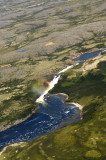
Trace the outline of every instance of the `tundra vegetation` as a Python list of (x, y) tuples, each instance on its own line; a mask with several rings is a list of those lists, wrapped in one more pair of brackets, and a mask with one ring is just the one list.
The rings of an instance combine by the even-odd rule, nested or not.
[(106, 3), (102, 0), (91, 0), (87, 1), (83, 0), (69, 0), (65, 1), (61, 0), (56, 1), (52, 0), (40, 0), (32, 1), (22, 0), (18, 2), (13, 0), (11, 1), (1, 0), (0, 5), (0, 87), (0, 130), (2, 130), (8, 126), (13, 125), (15, 121), (19, 121), (32, 113), (37, 106), (32, 101), (34, 96), (31, 92), (31, 88), (33, 83), (38, 80), (46, 78), (50, 80), (53, 75), (60, 70), (66, 66), (72, 64), (72, 59), (82, 53), (89, 51), (97, 50), (105, 47), (105, 34), (106, 30), (105, 11), (105, 7)]
[[(89, 63), (91, 60), (86, 61), (82, 65), (75, 67), (63, 74), (62, 78), (59, 82), (50, 93), (57, 93), (61, 92), (68, 93), (69, 97), (68, 101), (76, 102), (80, 103), (83, 107), (83, 119), (77, 123), (58, 130), (30, 142), (17, 144), (16, 146), (8, 146), (0, 156), (1, 160), (5, 157), (12, 160), (35, 160), (33, 159), (42, 160), (49, 160), (47, 159), (54, 160), (81, 160), (104, 160), (106, 155), (105, 150), (105, 138), (106, 108), (105, 110), (106, 102), (105, 88), (106, 82), (106, 60), (104, 60), (106, 57), (103, 55), (93, 59), (92, 65), (92, 69), (89, 68)], [(87, 65), (89, 69), (84, 72)], [(96, 67), (95, 66), (95, 62), (98, 60)]]
[[(106, 22), (105, 10), (106, 2), (103, 0), (66, 0), (68, 1), (60, 0), (35, 0), (37, 1), (29, 0), (31, 1), (23, 0), (18, 1), (10, 0), (1, 0), (0, 3), (0, 131), (20, 122), (30, 115), (36, 110), (37, 106), (33, 101), (36, 96), (32, 91), (32, 86), (42, 79), (51, 80), (54, 74), (66, 66), (75, 63), (71, 60), (75, 57), (85, 52), (97, 50), (105, 47)], [(78, 77), (78, 82), (74, 75), (75, 73), (69, 75), (70, 79), (73, 74), (73, 78), (71, 82), (67, 82), (62, 83), (62, 87), (59, 82), (59, 91), (65, 92), (68, 85), (71, 85), (71, 88), (68, 92), (69, 97), (69, 101), (75, 100), (81, 104), (85, 104), (84, 100), (86, 89), (84, 87), (88, 89), (88, 103), (96, 93), (94, 93), (93, 84), (96, 89), (95, 81), (90, 82), (86, 82), (88, 77), (97, 72), (99, 77), (100, 68), (98, 72), (96, 70), (89, 72), (89, 76), (87, 75), (81, 78), (82, 71), (76, 72)], [(100, 83), (98, 82), (98, 88), (100, 89), (98, 92), (98, 96), (101, 96), (102, 92), (101, 91), (104, 84), (104, 79), (102, 83), (100, 78)], [(89, 152), (85, 154), (89, 157), (90, 153), (95, 155), (97, 152), (93, 147), (93, 151), (89, 151)], [(36, 150), (36, 154), (40, 156), (37, 152), (42, 147), (42, 143)], [(89, 85), (92, 85), (92, 94), (90, 88), (89, 90)], [(89, 61), (89, 65), (93, 64), (94, 59), (93, 61)], [(73, 87), (74, 83), (74, 79), (75, 81), (76, 87)], [(101, 53), (105, 56), (105, 52), (105, 51)], [(46, 154), (42, 149), (42, 154)], [(78, 89), (77, 94), (74, 92)], [(98, 151), (98, 154), (100, 156), (100, 151)], [(81, 80), (81, 85), (78, 84)], [(87, 70), (83, 68), (84, 72)], [(64, 75), (68, 79), (67, 75)], [(81, 87), (83, 87), (83, 91), (82, 91)], [(104, 95), (104, 87), (103, 89), (103, 93)], [(71, 91), (72, 88), (73, 94)]]

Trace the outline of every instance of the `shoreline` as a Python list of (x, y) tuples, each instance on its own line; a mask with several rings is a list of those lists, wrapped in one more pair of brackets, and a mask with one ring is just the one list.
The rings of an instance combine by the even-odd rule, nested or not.
[[(75, 105), (81, 110), (83, 110), (83, 106), (76, 102), (63, 102), (66, 104), (71, 104)], [(65, 96), (65, 101), (68, 100), (69, 97), (68, 94), (64, 93), (59, 93), (55, 94), (49, 94), (55, 96), (55, 95), (60, 96), (58, 95), (62, 96)]]
[(16, 123), (8, 125), (5, 127), (1, 127), (0, 132), (2, 132), (10, 128), (19, 124), (23, 122), (32, 116), (32, 115), (37, 113), (39, 109), (39, 106), (36, 108), (35, 109), (31, 114), (24, 118), (16, 121), (14, 122)]
[[(74, 110), (75, 112), (71, 117), (67, 118), (60, 123), (56, 129), (56, 130), (61, 129), (70, 125), (73, 125), (81, 120), (82, 120), (82, 111), (77, 107), (75, 107)], [(70, 104), (71, 106), (71, 103)]]
[(84, 54), (90, 53), (91, 52), (91, 53), (94, 52), (106, 49), (104, 46), (104, 48), (96, 49), (98, 50), (95, 49), (91, 51), (89, 49), (89, 51), (82, 53), (78, 54), (80, 55), (74, 56), (72, 56), (74, 57), (70, 60), (75, 61), (73, 60), (79, 57)]
[(68, 103), (68, 104), (72, 104), (77, 106), (81, 111), (83, 110), (83, 106), (82, 106), (78, 103), (74, 102), (70, 103), (72, 102)]
[(8, 146), (13, 146), (11, 147), (16, 146), (18, 146), (27, 142), (18, 142), (20, 143), (16, 143), (5, 146), (0, 152), (0, 155), (6, 150)]
[[(35, 111), (34, 110), (31, 114), (24, 118), (16, 121), (14, 122), (16, 123), (8, 125), (5, 127), (2, 126), (0, 130), (0, 132), (2, 132), (12, 127), (21, 123), (26, 120), (38, 111), (39, 110), (39, 106), (38, 105), (37, 110), (36, 112), (36, 108)], [(77, 56), (73, 57), (72, 60), (73, 62), (73, 59), (77, 58), (84, 54), (91, 52), (94, 52), (92, 51), (89, 51), (82, 53)], [(105, 49), (106, 48), (101, 48), (97, 50), (95, 50), (93, 51), (97, 51)], [(68, 99), (68, 95), (67, 94), (67, 98), (66, 101)], [(64, 94), (65, 95), (64, 93), (60, 93), (60, 94)], [(77, 103), (76, 102), (76, 104), (77, 104)]]
[[(2, 132), (10, 128), (19, 124), (23, 122), (32, 116), (32, 115), (37, 113), (39, 109), (39, 105), (36, 109), (35, 107), (35, 110), (30, 114), (26, 117), (22, 119), (15, 121), (14, 124), (11, 124), (6, 126), (2, 126), (0, 130), (0, 132)], [(63, 93), (59, 93), (55, 94), (51, 94), (53, 95), (57, 96), (55, 95), (59, 96), (59, 95), (64, 97), (62, 98), (64, 102), (64, 103), (74, 105), (79, 108), (79, 109), (81, 112), (81, 120), (82, 118), (82, 112), (83, 106), (82, 106), (79, 104), (75, 102), (66, 102), (64, 101), (68, 100), (69, 96), (67, 94)], [(72, 60), (78, 57), (79, 57), (84, 54), (88, 53), (90, 52), (84, 52), (86, 53), (82, 53), (76, 57), (72, 57), (74, 58)], [(105, 49), (106, 48), (101, 48), (99, 49), (94, 51), (94, 52), (97, 51)], [(48, 92), (47, 96), (49, 94)]]
[[(68, 105), (73, 105), (77, 106), (73, 109), (75, 109), (75, 114), (68, 118), (67, 118), (60, 123), (57, 128), (50, 132), (50, 133), (57, 130), (68, 126), (68, 125), (72, 125), (80, 121), (81, 119), (82, 121), (82, 112), (83, 106), (80, 105), (80, 104), (73, 102), (69, 102), (69, 103), (64, 101), (68, 100), (68, 96), (69, 97), (67, 94), (63, 93), (58, 93), (56, 94), (50, 94), (50, 96), (64, 96), (63, 102)], [(6, 152), (4, 151), (8, 148), (6, 147), (13, 146), (11, 147), (15, 146), (18, 146), (22, 144), (27, 143), (27, 141), (25, 142), (19, 142), (11, 144), (6, 146), (0, 151), (0, 155), (4, 152)], [(49, 133), (46, 134), (42, 136), (44, 136), (48, 134)], [(39, 107), (38, 108), (39, 110)], [(28, 117), (29, 119), (29, 116)]]

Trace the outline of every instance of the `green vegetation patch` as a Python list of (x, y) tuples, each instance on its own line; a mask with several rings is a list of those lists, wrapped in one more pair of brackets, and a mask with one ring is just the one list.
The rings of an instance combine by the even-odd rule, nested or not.
[[(2, 96), (0, 106), (0, 124), (1, 128), (9, 127), (7, 126), (9, 125), (13, 125), (17, 120), (17, 122), (25, 118), (34, 112), (37, 107), (37, 104), (34, 103), (36, 95), (32, 92), (32, 89), (33, 81), (32, 81), (26, 85), (24, 84), (22, 80), (14, 79), (14, 81), (12, 81), (4, 83), (1, 85), (4, 90), (1, 90), (1, 94), (5, 96), (7, 93), (7, 98), (6, 100), (4, 96), (4, 101)], [(12, 96), (9, 96), (10, 95)]]
[[(90, 71), (84, 75), (78, 74), (77, 73), (77, 69), (70, 70), (63, 74), (63, 78), (59, 81), (58, 85), (52, 90), (52, 93), (56, 93), (63, 92), (68, 94), (69, 96), (69, 100), (76, 102), (77, 102), (84, 105), (83, 114), (83, 118), (79, 123), (65, 127), (65, 128), (55, 131), (49, 134), (39, 138), (27, 143), (25, 143), (16, 147), (11, 147), (9, 151), (8, 150), (9, 147), (7, 147), (6, 151), (4, 151), (0, 158), (3, 159), (2, 157), (3, 155), (9, 159), (13, 160), (17, 160), (19, 159), (24, 160), (25, 157), (26, 159), (27, 160), (35, 160), (33, 159), (42, 160), (47, 160), (45, 159), (52, 160), (91, 160), (95, 159), (100, 160), (104, 160), (106, 155), (105, 154), (105, 134), (106, 112), (105, 105), (106, 107), (105, 85), (105, 79), (106, 71), (104, 70), (103, 70), (105, 65), (106, 68), (106, 62), (104, 61), (98, 64), (97, 68)], [(70, 77), (71, 73), (76, 75), (76, 77)], [(64, 85), (65, 83), (69, 84), (65, 87)], [(18, 150), (18, 151), (16, 155), (16, 150)]]
[(90, 150), (92, 151), (88, 151), (85, 156), (89, 158), (100, 158), (101, 156), (100, 152), (99, 152), (95, 150)]

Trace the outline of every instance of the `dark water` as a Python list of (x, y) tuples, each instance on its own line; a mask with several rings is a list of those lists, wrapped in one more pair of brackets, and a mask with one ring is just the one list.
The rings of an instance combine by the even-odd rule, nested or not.
[(12, 38), (10, 38), (5, 41), (9, 42), (7, 41), (12, 41)]
[(31, 140), (40, 136), (48, 133), (53, 130), (57, 128), (57, 127), (61, 122), (62, 121), (67, 118), (72, 116), (75, 112), (76, 105), (68, 105), (63, 103), (63, 97), (53, 95), (55, 96), (50, 96), (46, 98), (45, 102), (47, 103), (45, 104), (39, 104), (40, 108), (39, 112), (38, 113), (33, 115), (25, 121), (19, 124), (8, 129), (7, 130), (0, 133), (0, 149), (1, 149), (6, 146), (10, 144), (17, 143), (15, 142), (27, 141)]
[(72, 60), (75, 61), (83, 61), (88, 59), (91, 58), (98, 56), (101, 52), (103, 50), (97, 50), (99, 51), (90, 52), (83, 54), (78, 57)]
[(27, 51), (25, 50), (21, 50), (17, 51), (17, 53), (22, 53)]
[[(38, 113), (33, 115), (25, 121), (21, 123), (6, 130), (7, 131), (0, 132), (0, 150), (4, 147), (10, 144), (11, 144), (23, 141), (28, 141), (34, 139), (50, 132), (53, 130), (55, 130), (63, 120), (65, 120), (72, 117), (72, 116), (76, 114), (76, 106), (74, 105), (64, 104), (65, 98), (62, 97), (64, 96), (54, 95), (52, 96), (46, 97), (46, 101), (45, 99), (46, 104), (39, 104), (39, 106), (40, 108)], [(79, 61), (77, 60), (83, 61), (93, 57), (97, 57), (102, 50), (101, 50), (93, 52), (87, 53), (86, 53), (82, 55), (77, 58), (73, 59), (73, 61)], [(77, 119), (79, 119), (81, 118), (80, 111)], [(22, 52), (24, 52), (23, 50)]]

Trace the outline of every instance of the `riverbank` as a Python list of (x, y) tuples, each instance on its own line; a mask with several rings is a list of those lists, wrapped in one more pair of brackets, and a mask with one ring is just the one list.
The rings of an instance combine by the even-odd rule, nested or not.
[[(89, 49), (89, 51), (78, 54), (80, 55), (74, 56), (73, 55), (72, 61), (79, 61), (77, 59), (82, 56), (87, 54), (91, 54), (97, 52), (99, 52), (100, 51), (99, 55), (100, 54), (101, 54), (102, 51), (106, 49), (106, 48), (102, 48), (98, 49), (98, 50), (94, 48), (91, 52)], [(95, 55), (94, 57), (96, 57)], [(93, 58), (92, 56), (91, 58)], [(98, 53), (97, 53), (97, 54), (98, 54)]]
[(34, 113), (35, 115), (38, 111), (39, 109), (39, 105), (32, 113), (33, 114), (28, 115), (26, 118), (18, 120), (13, 124), (11, 125), (7, 125), (6, 127), (2, 126), (4, 127), (1, 126), (0, 131), (1, 132), (6, 130), (10, 128), (23, 122), (33, 115)]
[[(32, 114), (36, 113), (36, 109), (32, 112), (33, 113), (29, 115), (25, 118), (15, 121), (15, 123), (11, 125), (8, 125), (4, 127), (5, 126), (2, 127), (1, 125), (0, 132), (5, 130), (9, 128), (22, 122), (29, 118)], [(57, 76), (56, 79), (53, 83), (55, 84), (50, 83), (52, 84), (51, 85), (46, 93), (46, 90), (44, 94), (44, 95), (48, 93), (50, 89), (51, 90), (53, 88), (56, 83), (58, 83), (58, 81), (60, 77), (60, 74), (58, 78)], [(73, 68), (74, 66), (73, 64), (72, 67), (71, 66), (67, 67), (66, 68), (64, 71), (64, 69), (58, 73), (62, 72), (61, 73), (67, 70), (71, 68), (70, 67)], [(84, 53), (80, 55), (86, 54), (88, 53)], [(41, 100), (42, 102), (42, 98), (41, 96)], [(80, 57), (79, 55), (78, 57)], [(99, 51), (99, 50), (98, 49), (98, 51)], [(99, 61), (98, 60), (98, 62), (99, 62)], [(91, 64), (90, 65), (91, 67)], [(58, 74), (57, 73), (57, 75), (58, 75)], [(37, 110), (38, 110), (38, 109), (37, 108)]]
[[(13, 147), (20, 146), (21, 145), (25, 146), (25, 142), (18, 142), (20, 143), (15, 143), (7, 146), (2, 149), (2, 151), (0, 151), (0, 155), (2, 155), (3, 151), (4, 153), (6, 149), (8, 149), (6, 148), (10, 146)], [(16, 152), (17, 154), (17, 151)]]
[[(13, 144), (13, 141), (14, 143), (14, 145), (12, 146), (16, 146), (18, 143), (15, 143), (15, 142), (22, 141), (22, 140), (26, 141), (31, 141), (31, 139), (23, 139), (17, 138), (19, 137), (23, 137), (25, 138), (27, 134), (28, 135), (30, 136), (32, 132), (34, 132), (37, 124), (37, 130), (40, 130), (38, 129), (40, 127), (42, 132), (43, 132), (43, 129), (46, 127), (46, 130), (44, 130), (44, 135), (45, 134), (49, 134), (47, 133), (52, 132), (59, 129), (64, 127), (68, 125), (74, 124), (81, 120), (82, 118), (82, 112), (79, 108), (77, 103), (77, 105), (73, 103), (65, 103), (66, 99), (68, 99), (68, 97), (66, 94), (60, 93), (61, 94), (48, 95), (44, 98), (46, 98), (45, 103), (47, 103), (47, 99), (48, 99), (48, 103), (51, 101), (51, 105), (49, 104), (46, 107), (46, 109), (43, 105), (43, 109), (41, 106), (39, 113), (38, 111), (39, 115), (41, 111), (42, 115), (43, 113), (49, 116), (50, 116), (50, 122), (51, 123), (47, 123), (49, 124), (45, 126), (45, 123), (43, 122), (49, 121), (49, 118), (48, 120), (46, 115), (46, 117), (41, 117), (42, 120), (40, 121), (36, 121), (40, 116), (41, 115), (35, 116), (33, 116), (35, 117), (31, 119), (31, 118), (27, 121), (24, 122), (22, 126), (18, 125), (21, 128), (17, 127), (11, 129), (13, 130), (7, 130), (7, 132), (2, 134), (0, 134), (0, 137), (4, 137), (3, 139), (1, 138), (1, 144), (2, 148), (7, 145), (11, 143), (11, 139)], [(42, 134), (40, 136), (38, 133), (38, 136), (36, 131), (34, 134), (35, 135), (38, 137), (33, 137), (33, 139), (35, 139), (42, 136)], [(48, 131), (47, 126), (52, 126), (53, 124), (53, 130), (52, 128), (49, 130)], [(29, 127), (28, 126), (30, 126), (30, 125), (34, 127), (31, 131), (31, 128)], [(38, 123), (40, 125), (42, 122), (42, 126), (40, 126), (38, 128)], [(25, 130), (25, 136), (23, 133)], [(53, 101), (55, 101), (55, 103), (53, 104)], [(28, 132), (27, 132), (29, 129), (30, 133)], [(16, 134), (20, 132), (20, 136), (19, 134)], [(8, 134), (8, 136), (6, 139), (5, 137), (7, 136)], [(26, 124), (30, 124), (27, 126), (26, 125)], [(10, 141), (9, 142), (9, 138), (10, 136)], [(14, 136), (11, 137), (11, 135), (12, 135)], [(58, 103), (58, 108), (57, 106)], [(51, 107), (52, 104), (53, 106)], [(3, 152), (5, 151), (4, 149)], [(60, 107), (59, 105), (60, 103)], [(59, 118), (59, 122), (58, 120)], [(61, 122), (60, 120), (61, 118)], [(21, 131), (22, 129), (22, 133)], [(16, 136), (16, 140), (15, 138)], [(9, 146), (11, 146), (10, 144)], [(55, 107), (54, 105), (55, 104)]]
[[(74, 114), (70, 117), (60, 123), (60, 124), (56, 129), (56, 130), (59, 129), (66, 127), (66, 126), (74, 124), (83, 119), (82, 112), (83, 112), (82, 109), (83, 111), (83, 106), (77, 103), (73, 102), (65, 102), (66, 105), (67, 103), (68, 107), (70, 104), (70, 107), (74, 108)], [(63, 93), (55, 94), (58, 96), (63, 96), (63, 101), (65, 101), (69, 99), (69, 96), (67, 94)]]
[[(72, 74), (72, 70), (68, 71), (59, 82), (57, 86), (55, 86), (55, 93), (63, 92), (63, 91), (69, 95), (69, 99), (67, 99), (67, 96), (63, 94), (64, 97), (70, 102), (84, 106), (83, 111), (83, 119), (77, 123), (73, 124), (61, 129), (57, 130), (37, 139), (34, 140), (30, 142), (25, 143), (25, 145), (23, 148), (19, 146), (10, 148), (9, 152), (7, 149), (2, 153), (3, 156), (8, 157), (13, 160), (19, 158), (23, 160), (24, 155), (27, 155), (26, 159), (28, 160), (27, 156), (28, 157), (33, 160), (36, 156), (38, 158), (40, 154), (40, 159), (44, 159), (45, 157), (44, 152), (47, 156), (48, 157), (53, 158), (54, 155), (56, 160), (57, 159), (65, 159), (63, 160), (69, 159), (70, 156), (72, 160), (76, 158), (81, 160), (84, 159), (89, 158), (88, 155), (90, 155), (92, 159), (92, 154), (95, 153), (95, 155), (100, 160), (105, 158), (104, 133), (105, 129), (104, 125), (105, 121), (105, 108), (106, 104), (105, 99), (105, 80), (106, 68), (105, 70), (106, 61), (101, 61), (97, 66), (95, 70), (95, 68), (91, 71), (87, 72), (85, 76), (77, 74), (76, 73), (77, 77), (72, 78), (70, 77)], [(16, 155), (16, 151), (18, 147), (19, 152)], [(79, 108), (77, 107), (77, 111), (80, 112)], [(76, 154), (77, 151), (80, 154)], [(61, 125), (65, 125), (64, 123)], [(89, 147), (89, 152), (88, 150)], [(14, 156), (13, 158), (11, 157)]]
[(76, 106), (79, 106), (74, 103), (66, 103), (68, 104), (66, 105), (70, 104), (71, 108), (73, 104), (73, 107), (75, 107), (74, 110), (74, 114), (70, 117), (61, 122), (60, 125), (55, 129), (57, 130), (65, 127), (69, 125), (73, 125), (81, 120), (82, 120), (82, 109), (81, 111), (79, 107)]

